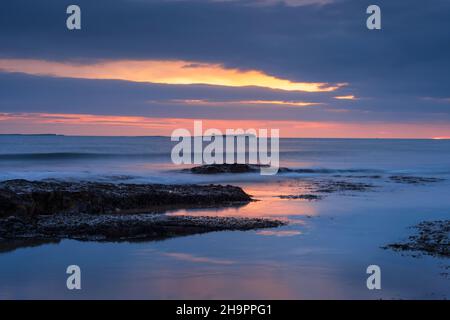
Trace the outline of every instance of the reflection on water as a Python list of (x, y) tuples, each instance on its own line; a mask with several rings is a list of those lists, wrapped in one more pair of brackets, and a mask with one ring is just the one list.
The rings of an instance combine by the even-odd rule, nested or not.
[[(259, 183), (249, 184), (239, 183), (240, 186), (257, 201), (252, 202), (244, 206), (237, 208), (224, 208), (213, 210), (208, 210), (206, 215), (229, 217), (259, 217), (283, 219), (287, 219), (291, 216), (297, 216), (310, 217), (317, 214), (315, 204), (311, 201), (299, 199), (292, 201), (284, 199), (279, 199), (279, 195), (301, 194), (309, 192), (306, 188), (307, 183), (301, 183), (290, 180), (278, 181), (274, 183)], [(171, 215), (195, 215), (200, 216), (205, 215), (205, 210), (178, 210), (175, 212), (170, 212)]]
[(293, 236), (302, 234), (302, 232), (297, 230), (279, 230), (275, 231), (271, 230), (260, 230), (262, 231), (258, 231), (255, 233), (259, 235), (270, 236), (277, 236), (281, 237), (289, 236)]
[(172, 252), (170, 253), (164, 253), (165, 256), (171, 257), (178, 260), (205, 264), (213, 264), (226, 265), (235, 264), (235, 262), (230, 260), (219, 259), (204, 257), (196, 256), (191, 254), (181, 253)]
[[(247, 231), (217, 232), (143, 243), (101, 243), (66, 240), (56, 244), (45, 244), (37, 247), (23, 248), (0, 254), (0, 298), (62, 298), (66, 299), (87, 298), (203, 299), (280, 299), (345, 298), (393, 299), (402, 298), (444, 298), (450, 295), (449, 279), (441, 275), (445, 261), (429, 257), (418, 259), (383, 250), (379, 246), (409, 235), (407, 227), (425, 219), (446, 219), (450, 210), (450, 200), (447, 196), (448, 183), (437, 186), (405, 186), (393, 185), (397, 189), (353, 195), (330, 196), (321, 201), (285, 200), (273, 196), (293, 192), (298, 187), (290, 181), (270, 186), (266, 184), (244, 185), (259, 200), (237, 209), (180, 211), (171, 214), (223, 215), (281, 217), (297, 222), (280, 228)], [(382, 269), (382, 291), (369, 291), (366, 287), (366, 266), (377, 263)], [(82, 268), (82, 290), (78, 292), (66, 290), (66, 266), (76, 264)]]
[[(280, 139), (281, 167), (324, 169), (322, 179), (337, 175), (377, 173), (384, 177), (370, 182), (380, 186), (376, 191), (351, 194), (328, 194), (323, 200), (279, 199), (280, 195), (309, 194), (308, 183), (322, 173), (283, 174), (279, 176), (262, 176), (258, 174), (222, 175), (192, 175), (171, 164), (170, 155), (173, 143), (162, 137), (81, 137), (3, 136), (0, 140), (0, 180), (22, 178), (28, 179), (63, 178), (139, 183), (207, 183), (239, 185), (259, 200), (237, 208), (186, 210), (171, 212), (176, 215), (270, 217), (289, 220), (290, 224), (281, 228), (233, 232), (217, 232), (143, 243), (104, 243), (75, 241), (15, 243), (0, 247), (0, 299), (60, 298), (69, 299), (85, 298), (196, 299), (235, 299), (367, 298), (372, 299), (423, 298), (450, 298), (450, 279), (442, 276), (448, 261), (429, 257), (418, 259), (383, 250), (379, 247), (408, 236), (410, 226), (424, 220), (449, 219), (450, 207), (450, 141), (404, 140)], [(447, 177), (446, 182), (423, 186), (390, 183), (386, 177), (399, 174), (422, 176)], [(66, 290), (66, 267), (73, 263), (82, 268), (82, 291)], [(382, 272), (382, 290), (369, 291), (366, 287), (366, 267), (372, 264), (380, 265)], [(368, 182), (360, 177), (360, 182)]]

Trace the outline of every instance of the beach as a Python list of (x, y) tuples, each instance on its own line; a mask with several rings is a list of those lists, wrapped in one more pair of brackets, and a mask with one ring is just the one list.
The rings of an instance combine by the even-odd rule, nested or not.
[[(246, 229), (216, 230), (141, 241), (111, 239), (64, 237), (42, 239), (4, 246), (0, 253), (0, 298), (46, 298), (231, 299), (443, 299), (449, 297), (448, 257), (430, 255), (422, 252), (391, 250), (389, 244), (404, 243), (415, 231), (412, 227), (425, 221), (449, 220), (450, 213), (450, 142), (445, 140), (323, 139), (280, 139), (280, 158), (282, 170), (275, 176), (261, 176), (257, 170), (234, 172), (191, 170), (189, 166), (174, 166), (170, 160), (171, 141), (166, 137), (100, 137), (22, 136), (0, 136), (0, 180), (55, 181), (72, 185), (83, 183), (117, 185), (193, 185), (206, 187), (212, 184), (239, 187), (253, 199), (237, 206), (214, 204), (163, 208), (156, 213), (168, 219), (197, 218), (263, 219), (283, 222), (272, 226), (255, 225)], [(65, 288), (65, 267), (77, 263), (83, 270), (83, 291), (71, 292)], [(374, 264), (380, 266), (382, 273), (382, 290), (368, 290), (366, 286), (366, 267)], [(156, 214), (147, 209), (136, 214)]]

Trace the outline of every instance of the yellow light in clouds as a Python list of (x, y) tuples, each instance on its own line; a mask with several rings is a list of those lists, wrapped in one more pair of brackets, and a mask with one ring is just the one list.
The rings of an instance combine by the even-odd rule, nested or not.
[(195, 105), (217, 106), (224, 105), (270, 105), (293, 106), (300, 106), (298, 107), (322, 105), (322, 103), (311, 102), (295, 101), (268, 100), (246, 100), (218, 101), (199, 99), (185, 99), (187, 100), (179, 99), (171, 100), (172, 102), (184, 104)]
[(0, 59), (0, 70), (8, 72), (19, 72), (36, 75), (46, 75), (58, 77), (93, 79), (110, 79), (167, 84), (204, 84), (237, 87), (254, 86), (291, 91), (322, 92), (334, 91), (347, 84), (331, 85), (327, 83), (303, 82), (296, 82), (271, 76), (256, 70), (242, 70), (225, 68), (219, 64), (211, 64), (182, 61), (147, 60), (138, 61), (132, 60), (103, 61), (91, 63), (60, 62), (30, 59)]
[(354, 95), (348, 95), (344, 96), (337, 96), (333, 97), (336, 99), (343, 100), (354, 100), (356, 99)]
[(322, 103), (306, 102), (286, 101), (266, 100), (254, 100), (250, 101), (242, 101), (241, 103), (246, 104), (244, 103), (251, 104), (260, 104), (258, 105), (265, 104), (273, 105), (292, 106), (299, 106), (301, 107), (306, 106), (310, 106), (319, 105)]

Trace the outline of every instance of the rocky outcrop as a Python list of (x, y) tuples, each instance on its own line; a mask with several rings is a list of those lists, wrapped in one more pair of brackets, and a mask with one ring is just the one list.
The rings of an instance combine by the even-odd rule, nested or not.
[(236, 164), (218, 164), (204, 165), (191, 168), (187, 170), (195, 174), (210, 174), (231, 173), (243, 173), (256, 172), (260, 170), (261, 165), (244, 164), (240, 164), (234, 163)]
[(78, 214), (76, 215), (64, 215), (40, 216), (33, 219), (26, 219), (18, 217), (12, 217), (0, 219), (0, 242), (14, 241), (16, 243), (21, 240), (29, 242), (32, 238), (34, 241), (69, 239), (104, 241), (139, 241), (163, 239), (172, 237), (216, 231), (231, 230), (244, 230), (282, 226), (284, 222), (276, 220), (223, 217), (172, 216), (163, 214), (111, 214), (99, 215)]
[[(268, 165), (256, 164), (242, 164), (236, 163), (230, 164), (224, 163), (226, 164), (214, 164), (204, 165), (193, 167), (188, 169), (184, 169), (184, 170), (194, 174), (217, 174), (230, 173), (234, 174), (243, 173), (260, 172), (261, 168), (268, 168)], [(277, 172), (293, 172), (293, 170), (286, 168), (279, 168)]]
[(326, 180), (324, 181), (314, 181), (312, 184), (312, 190), (317, 193), (325, 193), (348, 192), (354, 192), (367, 191), (376, 187), (372, 184), (356, 182), (341, 180)]
[(99, 241), (136, 241), (153, 240), (214, 231), (231, 230), (245, 230), (261, 228), (277, 227), (285, 223), (277, 220), (240, 218), (173, 216), (160, 213), (169, 209), (185, 208), (218, 207), (243, 205), (253, 200), (241, 188), (233, 186), (209, 185), (114, 184), (87, 182), (39, 181), (11, 180), (0, 183), (0, 251), (14, 250), (19, 247), (58, 241), (62, 239), (92, 240)]
[(389, 179), (394, 182), (398, 183), (413, 184), (422, 184), (438, 182), (444, 181), (446, 179), (431, 177), (426, 177), (406, 176), (401, 176), (398, 175), (394, 176), (390, 176)]
[(311, 201), (315, 200), (319, 200), (323, 199), (323, 196), (319, 195), (309, 194), (302, 194), (298, 195), (280, 195), (279, 198), (282, 199), (290, 199), (288, 200), (298, 199)]
[(424, 221), (413, 227), (416, 231), (416, 233), (410, 236), (407, 241), (399, 243), (392, 243), (382, 248), (387, 249), (391, 249), (397, 251), (413, 251), (422, 254), (450, 258), (450, 220), (439, 220), (437, 221)]
[(252, 199), (240, 188), (235, 186), (207, 185), (173, 185), (151, 184), (114, 184), (91, 182), (32, 181), (22, 180), (11, 180), (0, 183), (0, 217), (13, 216), (21, 216), (30, 217), (39, 215), (70, 214), (84, 213), (93, 214), (150, 212), (157, 212), (164, 209), (186, 207), (228, 206), (248, 203)]

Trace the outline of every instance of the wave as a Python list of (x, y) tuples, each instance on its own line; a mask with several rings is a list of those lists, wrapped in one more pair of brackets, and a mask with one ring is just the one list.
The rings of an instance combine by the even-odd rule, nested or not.
[(399, 169), (387, 169), (363, 168), (336, 169), (326, 168), (288, 168), (284, 171), (281, 167), (279, 173), (290, 173), (307, 174), (342, 175), (346, 174), (351, 175), (365, 175), (370, 176), (390, 174), (393, 175), (450, 175), (450, 171), (446, 168), (421, 168)]
[(282, 167), (279, 172), (289, 172), (311, 174), (342, 174), (349, 173), (347, 174), (353, 173), (370, 174), (381, 173), (385, 172), (383, 170), (375, 169), (341, 169), (319, 168), (296, 168), (298, 169), (290, 168), (285, 168), (285, 170), (284, 171)]
[(167, 153), (133, 153), (129, 154), (107, 153), (98, 153), (76, 152), (57, 152), (55, 153), (26, 153), (4, 154), (0, 154), (0, 160), (62, 160), (93, 159), (116, 158), (122, 158), (126, 159), (133, 158), (150, 158), (167, 156)]
[[(415, 175), (423, 176), (436, 175), (449, 175), (450, 173), (449, 169), (439, 168), (413, 168), (409, 169), (381, 168), (332, 168), (322, 167), (318, 168), (310, 167), (280, 167), (276, 176), (281, 177), (322, 176), (368, 178), (381, 178), (390, 175), (410, 176)], [(238, 168), (232, 168), (233, 165), (225, 164), (216, 164), (218, 165), (195, 166), (191, 168), (182, 169), (181, 172), (192, 173), (198, 175), (228, 176), (253, 175), (259, 175), (261, 167), (267, 167), (264, 165), (242, 165)]]

